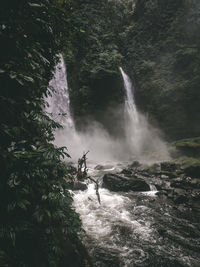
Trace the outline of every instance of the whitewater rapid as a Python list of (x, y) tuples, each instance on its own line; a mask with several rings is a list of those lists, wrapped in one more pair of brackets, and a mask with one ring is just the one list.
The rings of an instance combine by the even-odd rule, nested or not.
[[(198, 266), (198, 253), (195, 252), (195, 237), (188, 239), (187, 234), (182, 231), (188, 225), (188, 230), (198, 227), (190, 221), (190, 214), (187, 218), (172, 206), (160, 200), (156, 193), (155, 186), (151, 186), (152, 190), (148, 192), (112, 192), (104, 188), (99, 189), (101, 204), (98, 203), (94, 184), (89, 183), (86, 191), (73, 192), (74, 206), (76, 210), (80, 215), (85, 232), (83, 235), (83, 239), (95, 266), (108, 267), (123, 267), (142, 266), (155, 267), (153, 266), (163, 267)], [(92, 166), (89, 171), (91, 177), (101, 182), (104, 174), (119, 172), (121, 167), (116, 163), (111, 167), (107, 168), (105, 164), (105, 169), (97, 170)], [(194, 250), (188, 248), (189, 243), (193, 244)], [(162, 231), (166, 233), (165, 237), (161, 236)]]

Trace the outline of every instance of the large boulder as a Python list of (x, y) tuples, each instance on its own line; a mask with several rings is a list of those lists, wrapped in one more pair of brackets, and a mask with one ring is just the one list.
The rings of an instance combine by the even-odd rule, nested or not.
[(137, 161), (133, 161), (132, 164), (128, 165), (130, 166), (128, 167), (132, 169), (140, 167), (142, 165)]
[(99, 171), (113, 168), (113, 165), (97, 165), (97, 167), (96, 165), (94, 169)]
[(179, 140), (175, 142), (176, 149), (182, 153), (184, 155), (191, 157), (200, 157), (200, 137), (194, 137), (196, 138), (191, 138)]
[(76, 191), (78, 190), (83, 191), (87, 190), (87, 186), (84, 182), (78, 181), (71, 181), (67, 184), (69, 184), (69, 189)]
[(161, 162), (160, 167), (161, 165), (161, 171), (173, 172), (177, 170), (179, 167), (180, 166), (173, 162)]
[(185, 174), (191, 177), (198, 178), (200, 178), (200, 162), (196, 162), (190, 165), (185, 166), (183, 170)]
[(181, 166), (181, 172), (190, 177), (195, 178), (200, 178), (200, 158), (187, 157), (183, 157), (176, 160), (179, 161), (179, 162)]
[(125, 177), (121, 175), (114, 174), (108, 173), (103, 176), (103, 183), (102, 185), (103, 187), (115, 192), (121, 191), (125, 192), (130, 191), (150, 191), (150, 187), (144, 180), (134, 177)]

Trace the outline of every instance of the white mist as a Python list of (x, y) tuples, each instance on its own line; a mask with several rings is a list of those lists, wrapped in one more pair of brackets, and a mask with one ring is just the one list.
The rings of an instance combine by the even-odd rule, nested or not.
[(126, 137), (116, 140), (109, 135), (109, 134), (101, 124), (94, 121), (90, 121), (89, 126), (84, 133), (77, 132), (75, 128), (74, 121), (70, 111), (70, 103), (66, 69), (63, 57), (60, 55), (60, 60), (56, 67), (54, 76), (49, 85), (54, 88), (54, 92), (47, 99), (49, 106), (46, 110), (53, 119), (62, 124), (63, 128), (55, 132), (55, 144), (58, 146), (66, 146), (73, 161), (77, 161), (82, 156), (83, 152), (91, 151), (89, 152), (88, 157), (91, 161), (99, 163), (110, 161), (122, 161), (135, 159), (142, 160), (155, 160), (157, 154), (154, 152), (162, 151), (162, 154), (159, 154), (159, 159), (166, 159), (168, 156), (166, 146), (157, 135), (156, 130), (151, 128), (147, 121), (137, 110), (134, 100), (132, 89), (132, 84), (129, 78), (121, 68), (120, 69), (124, 82), (124, 88), (126, 93), (125, 104), (125, 112), (124, 116), (125, 124), (125, 133)]
[(166, 144), (160, 138), (157, 130), (150, 125), (147, 120), (137, 109), (134, 98), (134, 88), (130, 79), (127, 74), (123, 70), (120, 66), (120, 71), (122, 75), (124, 83), (125, 95), (125, 108), (124, 112), (125, 128), (125, 132), (126, 138), (125, 143), (127, 151), (130, 155), (138, 159), (147, 159), (145, 160), (152, 159), (165, 159), (165, 160), (169, 159), (169, 155)]

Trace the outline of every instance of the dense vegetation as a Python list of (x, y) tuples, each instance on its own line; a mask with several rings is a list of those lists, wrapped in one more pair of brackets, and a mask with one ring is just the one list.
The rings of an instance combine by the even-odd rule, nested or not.
[[(132, 0), (108, 1), (104, 0), (96, 1), (79, 1), (73, 4), (73, 16), (78, 26), (83, 29), (82, 34), (72, 40), (75, 47), (67, 61), (70, 87), (73, 89), (71, 93), (73, 109), (76, 117), (84, 115), (93, 114), (97, 120), (104, 121), (107, 116), (108, 112), (101, 112), (114, 102), (115, 112), (123, 99), (121, 79), (118, 67), (123, 66), (134, 82), (135, 86), (136, 102), (139, 108), (148, 115), (149, 119), (163, 129), (167, 137), (174, 139), (199, 136), (200, 131), (199, 120), (200, 108), (199, 104), (200, 98), (199, 84), (200, 60), (199, 53), (200, 35), (200, 18), (199, 11), (200, 5), (197, 0), (162, 1), (152, 0)], [(119, 113), (111, 118), (116, 121), (120, 118)], [(106, 120), (105, 125), (109, 126)]]
[[(82, 1), (84, 0), (80, 0), (72, 2), (72, 17), (73, 23), (76, 27), (81, 29), (79, 33), (73, 35), (71, 41), (73, 45), (70, 56), (67, 52), (66, 59), (69, 85), (71, 90), (70, 92), (72, 107), (78, 127), (80, 127), (85, 124), (84, 117), (91, 116), (97, 120), (104, 123), (111, 132), (116, 132), (116, 126), (121, 124), (116, 113), (116, 104), (123, 104), (123, 85), (119, 71), (119, 67), (121, 63), (121, 56), (118, 50), (115, 40), (115, 34), (113, 30), (114, 25), (111, 19), (113, 4), (112, 2), (105, 0), (92, 1), (92, 0)], [(112, 121), (116, 122), (112, 126), (110, 125)]]
[(69, 194), (65, 189), (67, 185), (64, 178), (67, 174), (65, 165), (60, 159), (67, 155), (64, 148), (57, 148), (51, 143), (54, 139), (53, 132), (59, 125), (50, 119), (44, 112), (45, 103), (44, 96), (50, 94), (50, 89), (47, 89), (55, 65), (58, 59), (56, 55), (67, 45), (66, 34), (73, 30), (69, 25), (69, 19), (67, 9), (71, 8), (60, 1), (49, 0), (39, 1), (18, 0), (20, 1), (5, 0), (1, 2), (0, 41), (1, 45), (0, 54), (1, 61), (0, 72), (1, 89), (0, 94), (0, 159), (1, 178), (0, 187), (0, 266), (78, 266), (84, 266), (83, 261), (85, 257), (84, 251), (78, 239), (78, 234), (81, 229), (81, 224), (78, 216), (71, 207), (72, 200)]

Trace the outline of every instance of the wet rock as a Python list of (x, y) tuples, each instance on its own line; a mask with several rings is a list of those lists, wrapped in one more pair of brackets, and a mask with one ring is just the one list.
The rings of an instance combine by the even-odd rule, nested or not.
[(132, 191), (148, 191), (150, 190), (150, 186), (143, 180), (135, 177), (125, 177), (120, 175), (114, 174), (112, 174), (108, 173), (110, 174), (105, 174), (103, 178), (103, 183), (102, 185), (103, 187), (115, 192), (121, 191), (125, 192)]
[(191, 194), (191, 197), (193, 201), (197, 201), (200, 202), (200, 192), (198, 191), (194, 192)]
[(175, 172), (165, 171), (161, 171), (161, 175), (164, 175), (168, 177), (166, 178), (174, 178), (178, 177), (178, 175), (177, 171)]
[(199, 179), (191, 179), (191, 177), (185, 177), (182, 179), (175, 179), (171, 184), (170, 183), (171, 187), (177, 188), (188, 189), (200, 189), (200, 183)]
[(194, 138), (184, 139), (176, 141), (175, 145), (178, 151), (182, 152), (181, 153), (190, 157), (199, 157), (200, 155), (200, 137), (198, 137)]
[(178, 197), (174, 199), (174, 203), (177, 204), (184, 204), (188, 202), (188, 197), (185, 195), (179, 195)]
[(157, 230), (160, 235), (163, 236), (165, 235), (166, 231), (166, 230), (167, 229), (161, 228)]
[(97, 167), (96, 165), (94, 169), (97, 170), (103, 170), (104, 168), (104, 166), (102, 165), (97, 165)]
[(120, 258), (119, 253), (117, 249), (111, 248), (107, 249), (106, 247), (100, 247), (97, 249), (98, 248), (93, 248), (95, 253), (94, 255), (95, 263), (99, 263), (99, 262), (103, 263), (99, 265), (99, 264), (95, 266), (103, 266), (116, 267), (120, 267)]
[(184, 190), (179, 188), (175, 188), (177, 189), (174, 189), (174, 194), (179, 195), (183, 195), (187, 192)]
[(114, 166), (110, 165), (98, 165), (93, 169), (97, 170), (101, 170), (110, 169)]
[(174, 172), (177, 168), (178, 170), (179, 166), (173, 162), (161, 162), (161, 171)]
[(81, 190), (82, 191), (87, 190), (87, 186), (84, 182), (76, 181), (71, 184), (71, 189), (76, 191), (77, 190)]
[(133, 163), (129, 165), (129, 168), (137, 168), (141, 166), (141, 164), (137, 161), (133, 161)]
[(159, 181), (161, 182), (157, 182), (155, 185), (156, 189), (159, 190), (167, 190), (171, 188), (170, 185), (170, 183), (166, 181)]
[(200, 177), (200, 161), (199, 163), (195, 163), (189, 166), (185, 166), (183, 170), (186, 175), (190, 176), (195, 178)]
[(163, 162), (160, 164), (161, 168), (160, 175), (161, 173), (161, 178), (168, 179), (168, 178), (172, 179), (178, 177), (179, 174), (180, 176), (180, 165), (173, 162)]
[(191, 177), (192, 178), (200, 178), (200, 160), (199, 158), (187, 157), (182, 157), (180, 158), (175, 161), (179, 162), (180, 168), (175, 172), (178, 173), (179, 171), (179, 176), (182, 173), (187, 176)]
[(192, 179), (190, 182), (190, 186), (195, 189), (200, 189), (200, 179)]
[(127, 175), (131, 175), (132, 174), (132, 170), (130, 169), (124, 169), (120, 172), (123, 174)]
[(161, 170), (160, 164), (156, 163), (146, 168), (146, 171), (151, 174), (159, 174)]
[(162, 179), (168, 179), (169, 177), (163, 174), (161, 176)]
[(162, 190), (161, 184), (155, 184), (156, 189), (158, 190)]
[(161, 190), (155, 193), (157, 194), (155, 195), (159, 196), (163, 196), (163, 195), (167, 196), (167, 192), (165, 190)]

